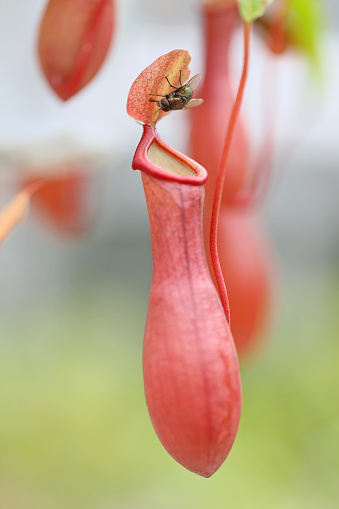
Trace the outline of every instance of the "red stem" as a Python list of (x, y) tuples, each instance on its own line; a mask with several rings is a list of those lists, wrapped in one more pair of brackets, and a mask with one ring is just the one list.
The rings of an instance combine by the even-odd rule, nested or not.
[(277, 61), (277, 56), (268, 54), (265, 69), (264, 67), (262, 88), (263, 94), (263, 126), (262, 145), (256, 160), (253, 165), (252, 175), (252, 182), (250, 182), (248, 189), (239, 192), (232, 203), (232, 207), (238, 207), (242, 209), (253, 209), (261, 205), (268, 193), (271, 178), (274, 156), (275, 120), (276, 116), (277, 94), (277, 71), (276, 67)]
[(236, 98), (231, 113), (219, 166), (213, 203), (212, 212), (210, 234), (210, 247), (212, 263), (215, 275), (221, 301), (228, 323), (230, 323), (230, 312), (228, 296), (219, 260), (217, 245), (217, 238), (218, 222), (223, 188), (225, 179), (226, 167), (236, 123), (240, 111), (248, 72), (249, 50), (249, 44), (251, 23), (244, 22), (244, 57), (243, 70)]

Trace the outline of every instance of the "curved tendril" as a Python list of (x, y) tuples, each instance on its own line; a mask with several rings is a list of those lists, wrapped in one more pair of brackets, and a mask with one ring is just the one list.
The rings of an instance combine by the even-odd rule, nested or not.
[(226, 167), (236, 123), (241, 107), (248, 71), (250, 34), (251, 24), (244, 21), (244, 58), (242, 74), (237, 94), (231, 113), (219, 166), (213, 203), (212, 212), (210, 234), (210, 248), (212, 263), (217, 283), (219, 293), (221, 301), (228, 323), (230, 323), (230, 311), (228, 297), (219, 259), (217, 245), (217, 233), (222, 193), (225, 179)]

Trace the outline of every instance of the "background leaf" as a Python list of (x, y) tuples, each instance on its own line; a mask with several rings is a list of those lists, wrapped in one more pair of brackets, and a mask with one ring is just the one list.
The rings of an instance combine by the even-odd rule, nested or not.
[(290, 0), (290, 5), (287, 23), (287, 28), (290, 41), (295, 46), (306, 52), (314, 63), (316, 62), (318, 57), (318, 41), (324, 18), (324, 8), (321, 1), (316, 0)]
[(238, 0), (240, 14), (244, 21), (251, 22), (260, 17), (264, 14), (266, 9), (268, 5), (272, 3), (275, 0)]
[(37, 180), (29, 185), (15, 196), (11, 201), (0, 213), (0, 245), (16, 226), (22, 222), (25, 217), (29, 202), (32, 194), (39, 189), (42, 184), (42, 180)]
[(49, 84), (58, 96), (65, 101), (77, 93), (87, 84), (91, 81), (101, 67), (109, 49), (114, 29), (114, 4), (112, 0), (49, 0), (41, 22), (38, 45), (39, 58), (42, 69)]

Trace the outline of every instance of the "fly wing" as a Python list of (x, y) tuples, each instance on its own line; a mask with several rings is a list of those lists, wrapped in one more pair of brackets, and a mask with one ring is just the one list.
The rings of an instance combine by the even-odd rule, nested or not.
[(193, 91), (197, 86), (202, 77), (202, 74), (200, 73), (191, 78), (188, 82), (183, 85), (183, 87), (190, 87)]
[(192, 99), (181, 109), (186, 109), (193, 108), (202, 104), (203, 103), (203, 99), (196, 98), (198, 99)]

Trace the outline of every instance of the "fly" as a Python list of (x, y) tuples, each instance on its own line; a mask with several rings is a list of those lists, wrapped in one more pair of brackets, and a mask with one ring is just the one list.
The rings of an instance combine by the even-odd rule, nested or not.
[(198, 74), (193, 77), (186, 83), (182, 86), (181, 79), (181, 70), (180, 72), (179, 79), (180, 87), (176, 87), (172, 85), (169, 81), (166, 75), (166, 79), (171, 88), (175, 89), (174, 91), (166, 95), (150, 94), (148, 95), (154, 95), (162, 98), (163, 99), (157, 100), (150, 98), (148, 102), (156, 102), (160, 109), (166, 112), (173, 110), (186, 109), (195, 107), (201, 105), (204, 99), (192, 99), (193, 92), (200, 80), (202, 76), (201, 74)]

